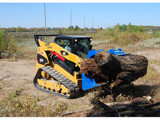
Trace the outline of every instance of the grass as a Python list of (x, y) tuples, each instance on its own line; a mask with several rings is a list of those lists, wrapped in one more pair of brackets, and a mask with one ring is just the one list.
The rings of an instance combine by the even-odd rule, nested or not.
[(149, 63), (150, 64), (160, 65), (160, 60), (150, 60)]
[(0, 30), (0, 58), (6, 58), (10, 57), (17, 51), (17, 47), (16, 42), (14, 38), (14, 37), (7, 35), (6, 34), (4, 30)]
[(149, 48), (153, 49), (154, 48), (159, 49), (160, 47), (160, 38), (155, 38), (157, 39), (150, 39), (142, 41), (141, 40), (138, 44), (137, 42), (137, 46), (139, 46), (145, 48)]
[(147, 73), (144, 77), (138, 79), (141, 81), (151, 82), (151, 81), (155, 82), (153, 81), (159, 81), (160, 79), (160, 75), (158, 71), (156, 70), (149, 64), (148, 66)]
[(17, 52), (14, 54), (14, 57), (17, 59), (25, 59), (23, 58), (28, 59), (35, 59), (37, 57), (36, 54), (36, 47), (35, 50), (34, 50), (27, 48), (24, 47), (20, 48), (22, 47), (18, 48)]
[(142, 27), (129, 24), (130, 25), (119, 25), (119, 24), (117, 25), (112, 28), (108, 28), (100, 31), (96, 33), (87, 34), (93, 37), (94, 39), (102, 41), (111, 40), (109, 41), (118, 45), (123, 45), (134, 44), (140, 41), (148, 39), (154, 38), (158, 37), (154, 34), (151, 34), (146, 31), (146, 29), (142, 28)]
[(66, 111), (68, 108), (67, 104), (61, 101), (57, 101), (53, 106), (51, 105), (45, 106), (47, 107), (37, 105), (37, 101), (38, 102), (41, 100), (38, 98), (32, 98), (31, 96), (27, 97), (21, 97), (21, 91), (23, 90), (15, 90), (14, 92), (10, 94), (8, 98), (1, 101), (0, 104), (0, 117), (43, 117), (43, 116), (47, 117), (51, 117), (62, 116), (62, 113)]
[(6, 50), (7, 48), (7, 42), (5, 36), (5, 31), (1, 30), (0, 33), (0, 52), (2, 52)]
[(125, 32), (121, 33), (116, 36), (112, 38), (112, 42), (120, 45), (127, 45), (132, 44), (132, 45), (137, 43), (143, 40), (149, 39), (153, 37), (151, 34), (145, 33), (138, 33), (134, 32), (132, 33)]

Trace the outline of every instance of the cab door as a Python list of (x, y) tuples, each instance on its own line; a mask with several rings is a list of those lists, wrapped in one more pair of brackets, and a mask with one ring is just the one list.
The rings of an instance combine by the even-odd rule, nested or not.
[(73, 48), (72, 39), (64, 38), (56, 38), (54, 42), (68, 51), (72, 53), (73, 53)]

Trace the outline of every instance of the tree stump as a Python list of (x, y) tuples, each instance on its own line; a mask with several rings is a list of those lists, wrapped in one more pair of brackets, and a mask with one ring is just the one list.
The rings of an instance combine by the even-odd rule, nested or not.
[(113, 83), (113, 86), (117, 86), (118, 85), (131, 83), (133, 81), (139, 78), (140, 77), (144, 76), (147, 72), (148, 61), (146, 57), (138, 55), (129, 55), (123, 56), (113, 55), (108, 52), (104, 51), (102, 51), (97, 54), (96, 54), (94, 58), (88, 59), (86, 59), (81, 62), (81, 69), (80, 71), (86, 75), (90, 75), (94, 78), (97, 83), (105, 82), (110, 81), (108, 82)]

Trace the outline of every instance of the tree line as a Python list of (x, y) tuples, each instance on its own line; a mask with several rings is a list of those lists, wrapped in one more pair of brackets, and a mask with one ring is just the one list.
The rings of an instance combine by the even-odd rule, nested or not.
[[(104, 29), (117, 29), (124, 32), (125, 31), (139, 32), (150, 31), (154, 32), (156, 31), (160, 31), (160, 26), (141, 26), (133, 25), (130, 23), (127, 25), (123, 24), (123, 25), (118, 24), (112, 27), (106, 28)], [(98, 28), (90, 28), (84, 27), (86, 28), (81, 28), (77, 25), (73, 26), (69, 26), (68, 28), (62, 27), (61, 28), (57, 27), (47, 27), (46, 30), (49, 31), (61, 31), (59, 32), (63, 31), (61, 32), (68, 31), (88, 31), (95, 32), (103, 30), (103, 28), (102, 27)], [(45, 30), (45, 28), (44, 27), (34, 28), (27, 28), (19, 26), (18, 27), (2, 28), (0, 28), (1, 30), (5, 30), (7, 32), (38, 32), (36, 33), (40, 32), (44, 32)]]
[[(67, 28), (61, 27), (63, 28), (47, 27), (46, 30), (49, 31), (98, 31), (103, 29), (101, 28), (90, 28), (84, 27), (86, 28), (81, 28), (77, 25), (75, 26), (70, 26)], [(20, 27), (16, 27), (4, 28), (0, 28), (1, 30), (5, 30), (7, 32), (41, 32), (45, 31), (45, 28), (44, 27), (38, 28), (28, 28), (22, 27), (18, 26)]]

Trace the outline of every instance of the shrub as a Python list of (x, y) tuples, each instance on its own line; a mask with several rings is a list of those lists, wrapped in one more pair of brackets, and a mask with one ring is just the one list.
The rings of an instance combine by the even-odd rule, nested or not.
[(152, 35), (151, 35), (147, 33), (137, 33), (135, 32), (131, 33), (127, 32), (123, 32), (121, 33), (116, 36), (112, 38), (112, 42), (115, 43), (119, 44), (120, 45), (137, 44), (135, 43), (138, 43), (140, 41), (152, 38)]
[(105, 29), (93, 34), (90, 35), (93, 36), (94, 39), (103, 41), (106, 40), (110, 40), (110, 43), (113, 43), (119, 45), (123, 45), (134, 44), (140, 41), (153, 38), (153, 37), (158, 36), (158, 33), (155, 33), (156, 35), (148, 33), (147, 34), (147, 29), (146, 31), (145, 27), (141, 26), (131, 25), (131, 23), (127, 25), (121, 25), (117, 24), (116, 26)]
[(0, 30), (0, 53), (1, 53), (7, 49), (7, 44), (8, 42), (5, 37), (5, 31), (4, 30)]
[(0, 58), (6, 58), (10, 57), (17, 51), (17, 47), (16, 42), (14, 39), (15, 38), (8, 35), (6, 35), (4, 30), (0, 30)]
[(133, 44), (139, 41), (139, 36), (138, 38), (137, 34), (133, 33), (129, 33), (125, 32), (123, 33), (122, 33), (114, 37), (113, 36), (113, 41), (111, 42), (116, 43), (122, 45)]
[(160, 31), (155, 31), (157, 32), (153, 32), (153, 36), (157, 38), (160, 37)]

